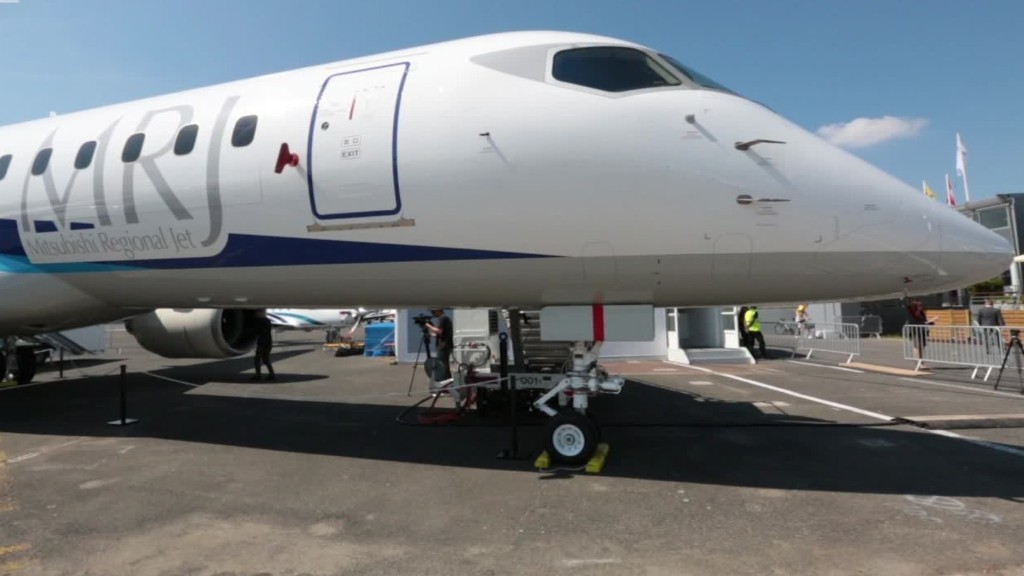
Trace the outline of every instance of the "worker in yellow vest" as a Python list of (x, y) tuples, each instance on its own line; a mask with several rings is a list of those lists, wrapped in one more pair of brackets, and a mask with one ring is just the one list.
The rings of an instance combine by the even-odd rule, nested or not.
[(752, 356), (754, 355), (753, 346), (755, 341), (757, 342), (759, 349), (761, 359), (766, 358), (766, 344), (761, 329), (758, 312), (756, 306), (750, 306), (744, 316), (744, 324), (748, 333), (747, 346)]

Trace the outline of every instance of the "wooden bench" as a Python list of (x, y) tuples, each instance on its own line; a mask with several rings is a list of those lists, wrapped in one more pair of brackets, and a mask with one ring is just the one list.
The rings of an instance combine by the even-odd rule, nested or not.
[(927, 312), (927, 318), (934, 323), (932, 328), (929, 332), (929, 340), (941, 342), (965, 341), (970, 338), (970, 330), (955, 330), (950, 327), (959, 326), (971, 326), (971, 312), (966, 309), (941, 309)]

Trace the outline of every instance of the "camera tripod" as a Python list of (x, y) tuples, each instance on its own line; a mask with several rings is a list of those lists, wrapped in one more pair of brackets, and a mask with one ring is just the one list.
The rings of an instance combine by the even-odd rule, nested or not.
[(1010, 330), (1011, 338), (1007, 344), (1003, 360), (995, 383), (993, 389), (998, 390), (1000, 382), (1011, 352), (1016, 351), (1015, 355), (1015, 363), (1020, 384), (1020, 392), (1024, 395), (1024, 376), (1022, 376), (1022, 363), (1021, 358), (1024, 353), (1024, 347), (1021, 342), (1020, 337), (1020, 332), (1017, 330)]
[(434, 364), (435, 360), (431, 355), (430, 333), (425, 326), (421, 326), (422, 333), (419, 346), (413, 367), (407, 394), (407, 396), (411, 396), (413, 386), (421, 354), (426, 350), (426, 359), (423, 364), (428, 377), (432, 377), (434, 370)]

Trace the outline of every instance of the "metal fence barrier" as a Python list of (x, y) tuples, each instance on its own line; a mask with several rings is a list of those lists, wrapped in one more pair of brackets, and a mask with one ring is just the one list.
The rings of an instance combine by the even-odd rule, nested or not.
[(932, 363), (958, 365), (973, 368), (971, 379), (975, 378), (983, 368), (985, 373), (983, 380), (987, 381), (993, 370), (1002, 366), (1010, 339), (1010, 331), (1024, 329), (1017, 327), (947, 326), (917, 325), (908, 325), (903, 327), (903, 339), (904, 359), (916, 361), (915, 371), (919, 371), (924, 363)]
[(850, 363), (854, 357), (861, 354), (860, 332), (859, 325), (852, 323), (833, 323), (809, 322), (803, 325), (795, 322), (761, 322), (762, 332), (768, 347), (790, 349), (794, 357), (799, 352), (806, 352), (806, 358), (810, 358), (814, 352), (823, 352), (847, 355), (846, 363)]
[(861, 336), (874, 336), (880, 339), (883, 329), (882, 317), (875, 315), (863, 315), (861, 316), (844, 316), (840, 317), (840, 322), (854, 324), (858, 325)]

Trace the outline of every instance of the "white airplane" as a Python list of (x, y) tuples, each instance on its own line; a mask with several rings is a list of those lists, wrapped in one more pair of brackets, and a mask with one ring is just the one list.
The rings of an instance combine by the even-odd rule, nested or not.
[(354, 326), (359, 320), (361, 316), (361, 311), (357, 309), (279, 309), (267, 309), (267, 316), (275, 328), (299, 329), (308, 330), (318, 328), (346, 328)]
[[(152, 351), (170, 356), (222, 357), (243, 353), (250, 347), (252, 310), (276, 307), (326, 307), (339, 300), (373, 306), (547, 307), (581, 305), (705, 306), (746, 302), (835, 300), (937, 292), (987, 279), (1007, 269), (1013, 254), (1006, 240), (751, 100), (651, 48), (608, 37), (562, 32), (523, 32), (482, 36), (343, 61), (2, 127), (0, 135), (0, 335), (25, 335), (105, 322), (137, 313), (131, 330)], [(596, 315), (590, 340), (604, 340), (605, 324)]]
[(397, 311), (393, 309), (368, 310), (360, 308), (358, 309), (267, 309), (267, 316), (274, 328), (280, 330), (326, 330), (326, 342), (336, 342), (340, 337), (351, 338), (360, 326), (379, 322), (394, 321)]

